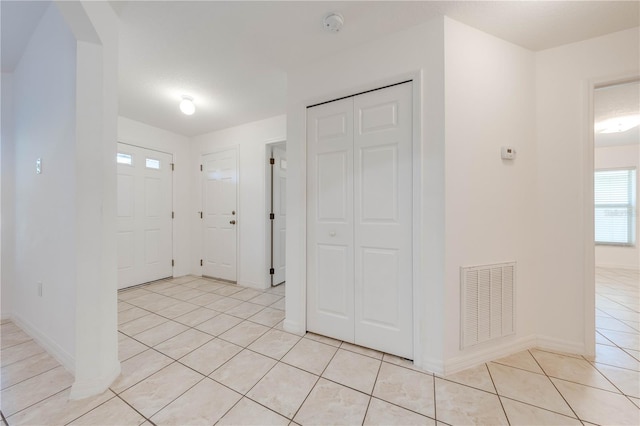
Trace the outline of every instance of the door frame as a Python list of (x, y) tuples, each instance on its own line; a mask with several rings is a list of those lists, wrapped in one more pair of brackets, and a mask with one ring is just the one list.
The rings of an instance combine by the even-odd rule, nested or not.
[(596, 343), (595, 334), (596, 330), (595, 323), (595, 245), (594, 241), (595, 237), (594, 200), (595, 145), (595, 135), (594, 98), (596, 89), (613, 85), (640, 81), (640, 73), (629, 73), (621, 75), (590, 79), (584, 83), (584, 89), (586, 102), (584, 114), (586, 118), (586, 148), (583, 157), (583, 169), (585, 173), (583, 177), (584, 197), (583, 213), (584, 263), (584, 322), (584, 351), (587, 356), (595, 356)]
[[(419, 303), (424, 300), (425, 290), (424, 276), (421, 265), (423, 252), (422, 235), (423, 229), (421, 217), (422, 209), (422, 181), (424, 173), (422, 163), (422, 102), (423, 74), (420, 70), (412, 72), (404, 73), (372, 83), (366, 83), (360, 86), (333, 92), (325, 96), (308, 99), (304, 102), (303, 116), (306, 130), (307, 109), (312, 106), (346, 97), (350, 97), (364, 92), (376, 90), (403, 82), (411, 82), (413, 111), (412, 118), (412, 165), (413, 169), (412, 190), (412, 270), (413, 322), (413, 361), (415, 365), (420, 366), (424, 364), (423, 356), (424, 352), (423, 348), (425, 340), (422, 335), (420, 326), (425, 315), (424, 304)], [(306, 163), (308, 159), (306, 136), (301, 146), (301, 150), (304, 160), (304, 164), (301, 168), (304, 179), (303, 211), (300, 212), (300, 219), (304, 229), (301, 249), (304, 260), (301, 266), (300, 276), (303, 284), (300, 289), (301, 300), (295, 302), (300, 304), (302, 326), (306, 332), (307, 326), (307, 233), (309, 225), (307, 221), (308, 195), (306, 189), (308, 174)], [(287, 322), (285, 318), (285, 327)]]
[(271, 262), (271, 222), (269, 218), (269, 214), (271, 210), (271, 200), (270, 196), (271, 192), (271, 169), (269, 166), (269, 160), (272, 155), (272, 149), (275, 147), (282, 146), (286, 149), (287, 141), (279, 139), (278, 140), (267, 142), (265, 143), (264, 160), (263, 164), (264, 168), (265, 184), (264, 201), (265, 233), (264, 231), (265, 251), (265, 271), (264, 288), (271, 288), (271, 276), (269, 273), (269, 269)]
[[(203, 157), (208, 155), (215, 154), (225, 151), (231, 150), (235, 150), (236, 156), (236, 162), (235, 166), (236, 172), (236, 198), (235, 202), (237, 215), (236, 238), (236, 274), (236, 284), (240, 281), (239, 278), (240, 264), (241, 260), (239, 256), (240, 250), (240, 237), (242, 221), (242, 212), (239, 207), (240, 193), (240, 170), (239, 166), (240, 158), (239, 159), (240, 153), (239, 145), (238, 144), (220, 147), (200, 153), (199, 164), (203, 166)], [(200, 204), (200, 212), (204, 212), (204, 171), (200, 171), (200, 186), (199, 190)], [(204, 232), (202, 232), (204, 224), (204, 221), (201, 219), (198, 229), (198, 233), (200, 236), (200, 258), (204, 259)], [(200, 276), (203, 277), (203, 266), (200, 264)]]

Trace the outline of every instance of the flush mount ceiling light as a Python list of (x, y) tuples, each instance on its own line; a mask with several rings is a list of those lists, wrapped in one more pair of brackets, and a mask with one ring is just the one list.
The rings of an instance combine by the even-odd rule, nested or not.
[(181, 111), (186, 115), (190, 115), (194, 114), (195, 110), (195, 106), (193, 102), (193, 98), (189, 96), (183, 95), (179, 106)]
[(342, 15), (338, 13), (333, 13), (333, 12), (326, 15), (323, 19), (323, 25), (325, 29), (331, 32), (339, 32), (342, 28), (344, 24), (344, 19)]

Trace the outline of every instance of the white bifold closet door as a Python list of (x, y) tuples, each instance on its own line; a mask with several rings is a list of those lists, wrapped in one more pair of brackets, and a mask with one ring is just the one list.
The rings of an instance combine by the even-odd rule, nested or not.
[(307, 330), (408, 358), (413, 358), (412, 246), (412, 83), (405, 83), (309, 108), (307, 112), (307, 201)]

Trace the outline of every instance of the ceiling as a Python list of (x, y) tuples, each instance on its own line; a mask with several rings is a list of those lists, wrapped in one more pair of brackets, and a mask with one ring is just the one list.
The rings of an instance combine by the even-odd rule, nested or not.
[[(188, 136), (192, 136), (286, 113), (286, 71), (296, 66), (418, 24), (443, 14), (464, 23), (534, 51), (541, 50), (633, 27), (640, 24), (640, 3), (633, 1), (508, 1), (357, 1), (351, 2), (305, 1), (285, 2), (263, 1), (110, 1), (120, 20), (119, 103), (120, 115)], [(14, 2), (2, 0), (2, 69), (9, 72), (15, 67), (30, 35), (46, 7), (39, 2)], [(338, 33), (324, 32), (321, 19), (328, 12), (339, 12), (345, 17), (345, 27)], [(182, 115), (177, 108), (182, 95), (192, 96), (198, 110), (193, 116)]]

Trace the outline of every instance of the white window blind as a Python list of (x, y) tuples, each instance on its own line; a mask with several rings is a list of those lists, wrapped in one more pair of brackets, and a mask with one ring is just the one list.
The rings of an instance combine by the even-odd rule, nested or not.
[(595, 244), (626, 245), (635, 245), (636, 186), (636, 169), (614, 169), (612, 170), (597, 170), (594, 175), (595, 227)]

